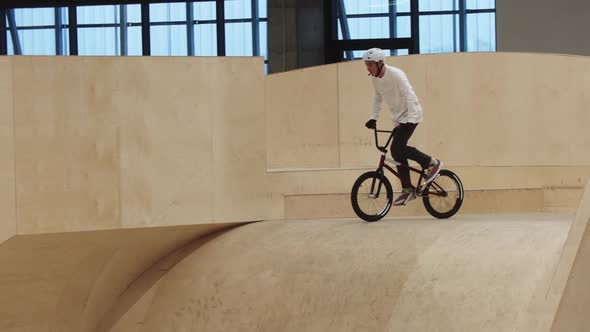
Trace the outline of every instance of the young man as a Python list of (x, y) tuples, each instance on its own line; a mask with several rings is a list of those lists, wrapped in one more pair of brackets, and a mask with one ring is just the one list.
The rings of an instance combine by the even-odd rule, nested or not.
[[(422, 109), (418, 99), (405, 74), (402, 70), (384, 64), (384, 52), (376, 47), (365, 52), (363, 58), (374, 88), (373, 105), (373, 111), (365, 126), (370, 129), (374, 129), (381, 110), (382, 102), (386, 103), (390, 111), (394, 125), (393, 140), (391, 147), (391, 152), (394, 160), (404, 165), (408, 165), (408, 159), (416, 161), (422, 168), (427, 169), (425, 183), (428, 183), (435, 179), (443, 165), (440, 160), (432, 158), (413, 147), (407, 145), (409, 139), (417, 126), (423, 119)], [(414, 191), (410, 189), (411, 185), (410, 172), (408, 168), (397, 166), (403, 190), (402, 194), (394, 201), (393, 205), (404, 205), (416, 198)]]

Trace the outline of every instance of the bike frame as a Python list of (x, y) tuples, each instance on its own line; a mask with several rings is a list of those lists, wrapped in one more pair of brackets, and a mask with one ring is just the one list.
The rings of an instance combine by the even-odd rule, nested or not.
[[(375, 142), (377, 149), (381, 151), (381, 155), (378, 167), (376, 171), (384, 176), (384, 168), (388, 170), (393, 174), (399, 179), (401, 180), (400, 174), (385, 162), (389, 162), (398, 167), (407, 168), (412, 172), (420, 174), (418, 184), (420, 184), (425, 176), (424, 170), (420, 170), (411, 166), (402, 164), (392, 159), (386, 157), (388, 151), (387, 148), (390, 144), (393, 138), (393, 131), (379, 130), (374, 127)], [(378, 141), (378, 133), (391, 133), (385, 145), (383, 146), (379, 146)], [(422, 196), (423, 185), (418, 185), (417, 187), (410, 183), (410, 188), (415, 192), (417, 196)], [(446, 191), (437, 184), (433, 182), (433, 186), (439, 187), (437, 189), (441, 191), (440, 193), (435, 193), (433, 192), (429, 194), (435, 196), (444, 196), (447, 194)], [(379, 196), (381, 187), (381, 183), (380, 181), (375, 197)], [(374, 192), (374, 181), (371, 187), (371, 192)]]

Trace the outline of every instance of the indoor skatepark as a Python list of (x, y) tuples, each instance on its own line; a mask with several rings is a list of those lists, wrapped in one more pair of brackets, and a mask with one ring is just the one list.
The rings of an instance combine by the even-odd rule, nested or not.
[[(425, 121), (410, 141), (444, 160), (447, 166), (461, 176), (465, 190), (464, 205), (455, 217), (441, 221), (428, 216), (418, 200), (403, 208), (395, 207), (379, 222), (369, 224), (355, 217), (350, 206), (350, 187), (358, 175), (377, 166), (379, 154), (364, 123), (371, 93), (362, 61), (353, 61), (264, 76), (262, 58), (220, 58), (0, 57), (2, 102), (1, 125), (3, 150), (0, 160), (4, 221), (0, 233), (1, 331), (512, 331), (583, 331), (586, 325), (583, 309), (589, 298), (586, 283), (586, 225), (590, 217), (590, 192), (586, 185), (590, 169), (588, 119), (590, 61), (588, 57), (501, 52), (422, 55), (388, 58), (387, 63), (402, 68), (411, 80), (425, 110)], [(392, 179), (396, 192), (400, 184)]]

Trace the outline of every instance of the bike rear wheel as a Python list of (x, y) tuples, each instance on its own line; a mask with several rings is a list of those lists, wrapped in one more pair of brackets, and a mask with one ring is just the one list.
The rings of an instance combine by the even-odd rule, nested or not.
[(450, 218), (458, 212), (463, 202), (464, 192), (462, 182), (456, 174), (449, 170), (441, 170), (439, 176), (425, 187), (422, 194), (423, 198), (423, 202), (426, 209), (432, 216), (441, 219)]
[(357, 179), (353, 185), (351, 193), (351, 201), (353, 209), (360, 218), (368, 222), (373, 222), (382, 219), (389, 211), (392, 205), (393, 197), (393, 189), (388, 179), (382, 174), (375, 171), (371, 171), (363, 174)]

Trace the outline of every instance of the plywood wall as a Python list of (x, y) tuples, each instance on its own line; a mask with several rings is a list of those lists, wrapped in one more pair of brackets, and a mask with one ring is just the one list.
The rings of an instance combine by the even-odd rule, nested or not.
[(16, 214), (15, 197), (14, 150), (14, 123), (13, 100), (12, 63), (8, 58), (0, 57), (0, 91), (0, 192), (0, 244), (11, 237), (16, 234), (17, 229)]
[(280, 216), (281, 210), (273, 207), (282, 197), (267, 194), (265, 170), (264, 76), (262, 58), (183, 58), (53, 57), (15, 57), (10, 59), (14, 67), (14, 95), (16, 163), (10, 163), (12, 169), (16, 165), (19, 230), (22, 234), (134, 227), (144, 227), (262, 219)]
[[(386, 62), (405, 71), (419, 98), (424, 110), (424, 121), (417, 129), (410, 143), (427, 153), (443, 159), (451, 166), (569, 166), (590, 164), (590, 154), (586, 153), (590, 135), (584, 127), (590, 121), (590, 78), (590, 59), (585, 57), (532, 54), (500, 53), (460, 53), (387, 58)], [(282, 94), (281, 103), (296, 105), (301, 96), (319, 89), (326, 90), (325, 82), (333, 82), (325, 75), (335, 75), (337, 79), (338, 134), (311, 127), (311, 135), (322, 135), (322, 142), (338, 142), (325, 148), (327, 153), (340, 156), (338, 168), (374, 166), (377, 152), (374, 148), (373, 133), (363, 127), (371, 111), (372, 88), (362, 60), (338, 64), (337, 73), (328, 73), (324, 67), (309, 69), (304, 73), (296, 71), (285, 74), (279, 79), (270, 78), (275, 94)], [(298, 159), (287, 160), (269, 148), (268, 163), (271, 168), (278, 164), (286, 168), (307, 168), (306, 160), (315, 159), (313, 154), (306, 155), (303, 148), (305, 134), (295, 132), (280, 138), (284, 144), (303, 152)], [(312, 116), (311, 122), (332, 113), (318, 114), (319, 107), (312, 114), (304, 107), (277, 114), (268, 121), (269, 128), (286, 121), (298, 112), (307, 112), (306, 119)], [(378, 122), (380, 127), (391, 128), (390, 114), (385, 109)], [(307, 84), (303, 88), (297, 79), (287, 79), (288, 74), (293, 78), (306, 74)], [(267, 109), (277, 110), (279, 104), (267, 98)], [(269, 132), (269, 141), (280, 136)], [(324, 100), (330, 97), (322, 93)], [(289, 94), (296, 89), (298, 94)]]
[(337, 88), (337, 65), (332, 65), (323, 66), (268, 76), (265, 81), (266, 93), (266, 110), (267, 132), (266, 138), (268, 158), (268, 168), (275, 169), (296, 167), (317, 168), (333, 168), (339, 166), (338, 134), (339, 130)]

